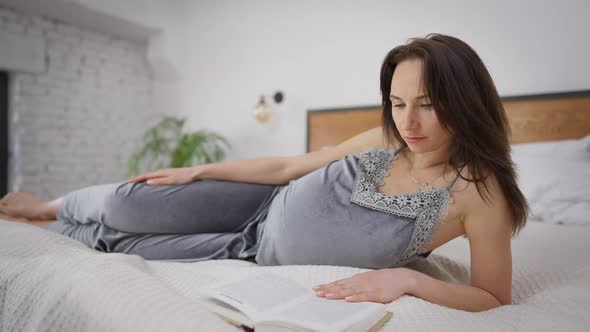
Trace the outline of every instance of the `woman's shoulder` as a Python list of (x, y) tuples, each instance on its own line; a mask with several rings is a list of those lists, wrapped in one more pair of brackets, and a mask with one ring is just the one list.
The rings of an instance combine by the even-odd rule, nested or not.
[(384, 158), (389, 156), (393, 156), (395, 153), (395, 149), (386, 147), (384, 146), (374, 146), (372, 147), (367, 147), (367, 148), (357, 152), (349, 155), (359, 158), (369, 159), (378, 158)]
[(473, 179), (471, 172), (466, 167), (461, 170), (456, 182), (450, 191), (453, 196), (455, 201), (460, 203), (461, 210), (460, 213), (464, 221), (488, 219), (481, 216), (500, 215), (508, 216), (510, 211), (506, 198), (495, 173), (490, 171), (484, 173), (483, 179), (477, 184), (466, 179)]
[(393, 157), (400, 152), (405, 145), (400, 144), (396, 142), (392, 144), (386, 142), (382, 142), (382, 143), (364, 147), (363, 149), (349, 155), (357, 157), (372, 158), (382, 158)]
[(347, 140), (335, 146), (326, 147), (315, 151), (311, 151), (301, 155), (286, 157), (286, 169), (285, 174), (288, 179), (295, 179), (327, 165), (331, 162), (337, 160), (341, 160), (351, 155), (360, 156), (361, 153), (374, 149), (381, 149), (387, 145), (383, 135), (383, 131), (381, 127), (375, 127), (350, 138)]

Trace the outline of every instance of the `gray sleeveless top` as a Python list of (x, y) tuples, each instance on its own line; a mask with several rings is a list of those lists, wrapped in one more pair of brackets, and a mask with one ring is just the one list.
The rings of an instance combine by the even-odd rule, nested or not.
[(259, 247), (255, 259), (259, 265), (334, 265), (376, 269), (398, 267), (430, 253), (422, 253), (440, 221), (447, 212), (446, 206), (453, 201), (448, 191), (456, 180), (459, 173), (446, 188), (428, 188), (413, 193), (398, 195), (386, 195), (377, 191), (399, 151), (375, 148), (332, 161), (327, 165), (289, 183), (281, 188), (271, 202), (266, 218), (260, 223), (258, 231)]

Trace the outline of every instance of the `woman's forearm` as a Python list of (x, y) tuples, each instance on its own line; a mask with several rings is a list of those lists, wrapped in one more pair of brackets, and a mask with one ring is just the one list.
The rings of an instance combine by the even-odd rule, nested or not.
[(194, 174), (194, 180), (205, 179), (210, 179), (234, 181), (265, 184), (285, 184), (289, 182), (290, 176), (287, 171), (287, 165), (288, 157), (261, 157), (263, 158), (248, 159), (233, 161), (222, 162), (193, 166)]
[(423, 273), (414, 270), (410, 270), (410, 286), (407, 290), (406, 293), (420, 298), (429, 302), (456, 309), (474, 312), (486, 311), (503, 305), (498, 299), (488, 292), (482, 289), (471, 286), (450, 283), (436, 279)]

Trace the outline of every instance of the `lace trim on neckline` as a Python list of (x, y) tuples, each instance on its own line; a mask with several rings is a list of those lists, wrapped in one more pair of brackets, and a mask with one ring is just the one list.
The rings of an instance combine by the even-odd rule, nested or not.
[(453, 203), (453, 199), (447, 188), (435, 188), (429, 185), (426, 189), (406, 194), (389, 195), (378, 192), (377, 188), (384, 185), (384, 179), (389, 173), (393, 160), (397, 159), (397, 152), (390, 150), (373, 148), (356, 155), (359, 159), (350, 202), (375, 210), (404, 217), (416, 219), (409, 245), (399, 259), (403, 260), (421, 253), (438, 227), (442, 218), (448, 214), (447, 205)]
[[(352, 196), (361, 202), (358, 203), (376, 204), (378, 208), (382, 208), (389, 211), (405, 213), (409, 217), (415, 217), (422, 210), (420, 205), (412, 204), (416, 199), (425, 200), (433, 195), (440, 196), (445, 193), (450, 197), (449, 191), (445, 187), (436, 188), (429, 185), (424, 189), (418, 189), (417, 191), (403, 194), (385, 194), (376, 190), (384, 185), (384, 178), (389, 175), (389, 170), (392, 166), (392, 162), (399, 156), (393, 150), (373, 148), (355, 155), (359, 158), (359, 162), (353, 188)], [(386, 202), (390, 204), (383, 204)]]

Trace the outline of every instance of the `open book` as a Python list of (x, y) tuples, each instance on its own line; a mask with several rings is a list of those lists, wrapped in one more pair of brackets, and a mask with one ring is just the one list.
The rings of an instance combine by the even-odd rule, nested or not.
[(248, 331), (255, 329), (256, 332), (273, 331), (345, 331), (356, 332), (377, 331), (392, 315), (383, 304), (371, 302), (348, 302), (343, 299), (329, 299), (318, 297), (311, 288), (307, 288), (291, 280), (270, 272), (259, 272), (247, 276), (211, 285), (202, 290), (202, 298), (206, 307), (227, 321)]

